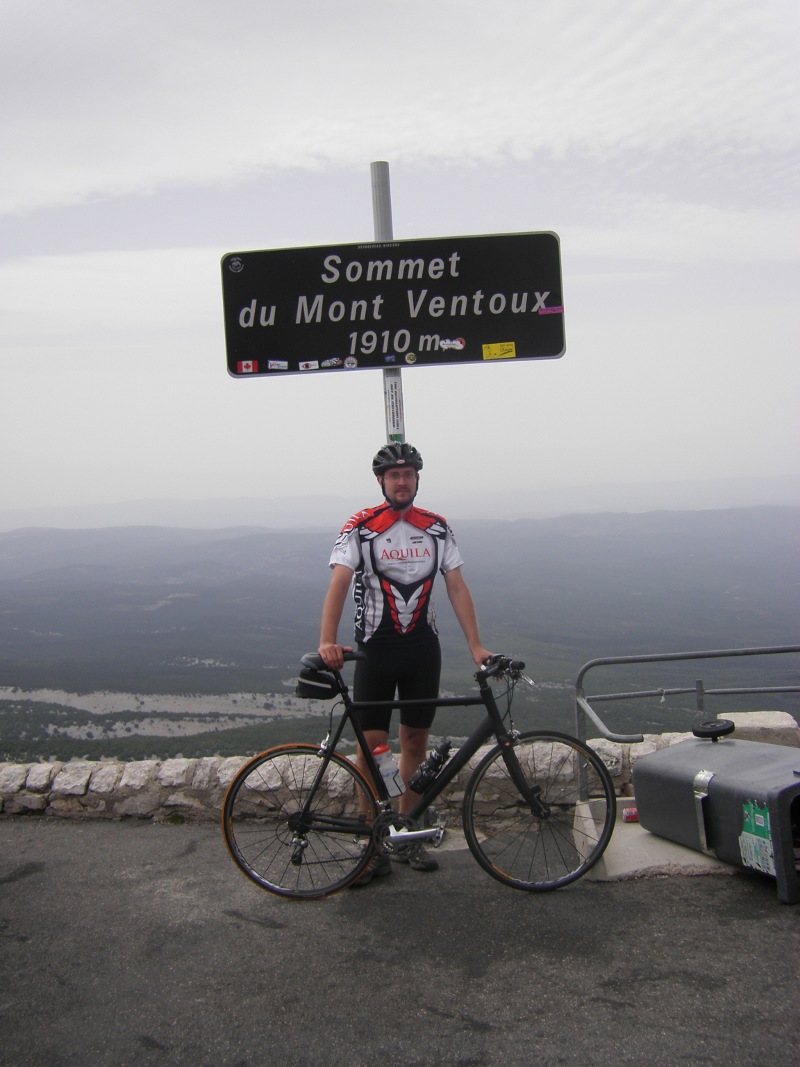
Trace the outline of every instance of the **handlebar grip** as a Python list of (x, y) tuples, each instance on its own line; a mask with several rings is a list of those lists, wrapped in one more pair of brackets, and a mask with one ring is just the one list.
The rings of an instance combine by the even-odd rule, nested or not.
[(509, 657), (501, 654), (494, 654), (485, 662), (481, 669), (488, 678), (508, 670), (519, 672), (524, 669), (525, 663), (517, 660), (513, 660)]

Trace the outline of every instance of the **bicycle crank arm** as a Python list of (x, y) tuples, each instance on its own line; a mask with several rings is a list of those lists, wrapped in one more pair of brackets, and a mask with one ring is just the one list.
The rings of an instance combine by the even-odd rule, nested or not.
[(425, 828), (418, 830), (408, 830), (404, 828), (397, 830), (390, 826), (388, 834), (385, 840), (393, 845), (402, 846), (415, 841), (432, 840), (435, 848), (439, 846), (444, 835), (444, 829), (440, 827)]

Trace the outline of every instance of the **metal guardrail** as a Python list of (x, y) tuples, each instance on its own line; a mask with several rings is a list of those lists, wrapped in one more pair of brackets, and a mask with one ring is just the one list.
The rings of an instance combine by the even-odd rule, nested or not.
[(791, 645), (687, 652), (620, 657), (599, 658), (589, 661), (581, 667), (575, 682), (576, 736), (583, 740), (587, 739), (587, 720), (591, 721), (602, 737), (618, 743), (637, 743), (643, 741), (643, 734), (620, 734), (610, 731), (590, 703), (615, 700), (637, 699), (695, 693), (699, 712), (704, 710), (705, 697), (743, 694), (800, 692), (800, 685), (775, 687), (753, 687), (714, 689), (706, 689), (701, 681), (696, 681), (691, 687), (667, 688), (645, 691), (599, 694), (587, 696), (584, 691), (584, 680), (590, 670), (602, 666), (714, 659), (794, 653), (800, 652), (800, 645)]

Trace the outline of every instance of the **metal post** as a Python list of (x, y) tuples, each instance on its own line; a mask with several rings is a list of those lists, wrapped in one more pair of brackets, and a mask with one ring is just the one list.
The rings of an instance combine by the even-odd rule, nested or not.
[(697, 710), (701, 712), (704, 711), (704, 684), (702, 680), (696, 680), (695, 686), (696, 694), (696, 704)]
[[(381, 242), (393, 240), (391, 198), (388, 162), (376, 161), (371, 164), (373, 215), (375, 240)], [(405, 441), (405, 429), (401, 369), (397, 367), (383, 369), (383, 380), (387, 443)]]

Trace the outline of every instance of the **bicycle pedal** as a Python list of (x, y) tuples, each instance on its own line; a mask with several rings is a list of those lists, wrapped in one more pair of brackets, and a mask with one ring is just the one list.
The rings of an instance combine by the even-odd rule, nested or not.
[(444, 834), (447, 823), (447, 818), (446, 814), (441, 812), (437, 809), (431, 807), (425, 811), (423, 825), (426, 828), (440, 828)]

